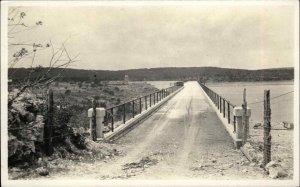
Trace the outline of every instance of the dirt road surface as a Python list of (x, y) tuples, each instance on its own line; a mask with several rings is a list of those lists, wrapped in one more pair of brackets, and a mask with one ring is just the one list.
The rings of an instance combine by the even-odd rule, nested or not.
[(217, 116), (205, 97), (197, 82), (196, 81), (186, 82), (183, 90), (176, 95), (150, 117), (130, 132), (115, 142), (113, 146), (123, 154), (93, 163), (78, 163), (75, 165), (70, 165), (70, 171), (61, 173), (52, 173), (46, 178), (53, 179), (70, 179), (74, 178), (81, 179), (192, 179), (258, 179), (267, 178), (259, 167), (249, 163), (245, 157), (239, 151), (234, 149), (233, 143), (229, 135), (225, 130)]

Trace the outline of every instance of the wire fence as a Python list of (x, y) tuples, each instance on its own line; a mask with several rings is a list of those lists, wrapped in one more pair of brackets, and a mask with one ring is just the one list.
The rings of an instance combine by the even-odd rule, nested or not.
[[(274, 100), (281, 97), (294, 92), (295, 91), (290, 91), (285, 93), (284, 93), (274, 97), (270, 98), (270, 100)], [(248, 105), (252, 105), (262, 103), (265, 101), (263, 100), (259, 101), (250, 103), (248, 103)]]

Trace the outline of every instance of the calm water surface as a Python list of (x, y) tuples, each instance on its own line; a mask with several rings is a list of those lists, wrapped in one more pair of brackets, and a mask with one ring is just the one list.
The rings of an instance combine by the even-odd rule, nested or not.
[[(294, 90), (294, 81), (281, 81), (279, 82), (259, 82), (247, 83), (243, 82), (227, 83), (207, 83), (206, 85), (217, 93), (233, 103), (233, 104), (241, 106), (243, 99), (243, 89), (246, 88), (246, 95), (248, 105), (252, 110), (252, 114), (250, 119), (253, 121), (263, 121), (263, 102), (264, 96), (264, 90), (269, 89), (272, 98), (280, 95)], [(271, 121), (275, 122), (279, 122), (284, 121), (293, 122), (294, 92), (271, 100)]]
[(171, 86), (173, 86), (176, 81), (148, 81), (146, 82), (154, 86), (159, 89), (162, 89), (167, 88)]

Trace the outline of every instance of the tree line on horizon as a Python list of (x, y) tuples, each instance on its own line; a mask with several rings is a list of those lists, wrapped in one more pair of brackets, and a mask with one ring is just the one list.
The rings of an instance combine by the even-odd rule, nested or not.
[[(106, 70), (94, 70), (72, 69), (65, 69), (61, 77), (59, 77), (57, 81), (66, 82), (74, 81), (75, 82), (82, 82), (107, 81), (111, 81), (124, 80), (124, 76), (128, 75), (130, 81), (142, 81), (179, 80), (199, 80), (203, 82), (222, 82), (253, 81), (269, 81), (294, 80), (294, 68), (282, 68), (264, 69), (256, 70), (234, 69), (229, 68), (207, 67), (168, 67), (166, 68), (135, 69), (114, 71)], [(15, 82), (21, 81), (34, 69), (30, 68), (8, 68), (8, 78)], [(42, 68), (40, 73), (46, 72), (47, 68)], [(60, 68), (52, 71), (53, 75), (57, 71), (61, 71)], [(13, 74), (13, 76), (9, 76), (11, 72), (18, 72)], [(36, 77), (32, 76), (33, 80)]]

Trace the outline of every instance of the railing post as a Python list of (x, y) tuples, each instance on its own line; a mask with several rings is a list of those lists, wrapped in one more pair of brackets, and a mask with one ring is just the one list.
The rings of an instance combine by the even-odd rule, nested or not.
[(219, 110), (219, 97), (220, 96), (216, 95), (217, 107)]
[(222, 113), (222, 98), (220, 96), (220, 113)]
[(133, 115), (133, 119), (135, 116), (135, 103), (133, 99), (132, 104), (132, 109), (133, 113), (132, 111)]
[(113, 108), (111, 108), (111, 122), (112, 132), (114, 132), (114, 115)]
[(154, 104), (154, 106), (156, 102), (154, 101), (156, 101), (155, 97), (156, 99), (155, 95), (155, 91), (153, 94), (153, 98)]
[(225, 99), (223, 97), (223, 118), (225, 118), (225, 109), (226, 111), (225, 104)]
[(231, 103), (227, 102), (227, 107), (228, 115), (227, 113), (228, 120), (228, 124), (230, 124), (230, 104)]
[[(233, 120), (234, 128), (234, 133), (236, 133), (236, 116), (233, 116), (234, 122)], [(233, 110), (234, 110), (234, 109), (233, 108)]]
[(161, 101), (161, 90), (157, 93), (159, 93), (159, 101)]
[(157, 102), (159, 102), (158, 97), (158, 92), (156, 92), (156, 94), (157, 100), (156, 98)]
[(147, 94), (145, 97), (145, 109), (146, 111), (148, 107), (147, 104)]
[(88, 111), (88, 117), (90, 118), (90, 122), (91, 136), (93, 141), (96, 141), (98, 137), (99, 138), (103, 138), (104, 136), (103, 137), (104, 122), (103, 124), (105, 113), (105, 108), (96, 108), (96, 103), (94, 99), (93, 101), (93, 108), (90, 108)]
[[(236, 139), (237, 139), (235, 143), (236, 147), (238, 148), (242, 146), (243, 144), (243, 139), (244, 135), (243, 128), (243, 114), (244, 112), (242, 107), (234, 107), (233, 112), (234, 117), (235, 121), (233, 122), (237, 125), (235, 125)], [(246, 119), (248, 122), (251, 115), (251, 109), (247, 108)]]
[(214, 102), (216, 106), (217, 104), (217, 96), (215, 92), (214, 94)]
[(125, 125), (126, 119), (126, 107), (124, 102), (123, 107), (123, 122)]
[(97, 124), (96, 123), (96, 114), (97, 116), (96, 109), (96, 104), (95, 99), (93, 99), (92, 104), (92, 123), (91, 130), (92, 140), (95, 141), (97, 140), (96, 129)]
[(142, 113), (142, 100), (140, 96), (139, 101), (140, 109), (140, 113)]
[(150, 108), (151, 106), (151, 99), (152, 101), (151, 97), (151, 93), (150, 96)]

